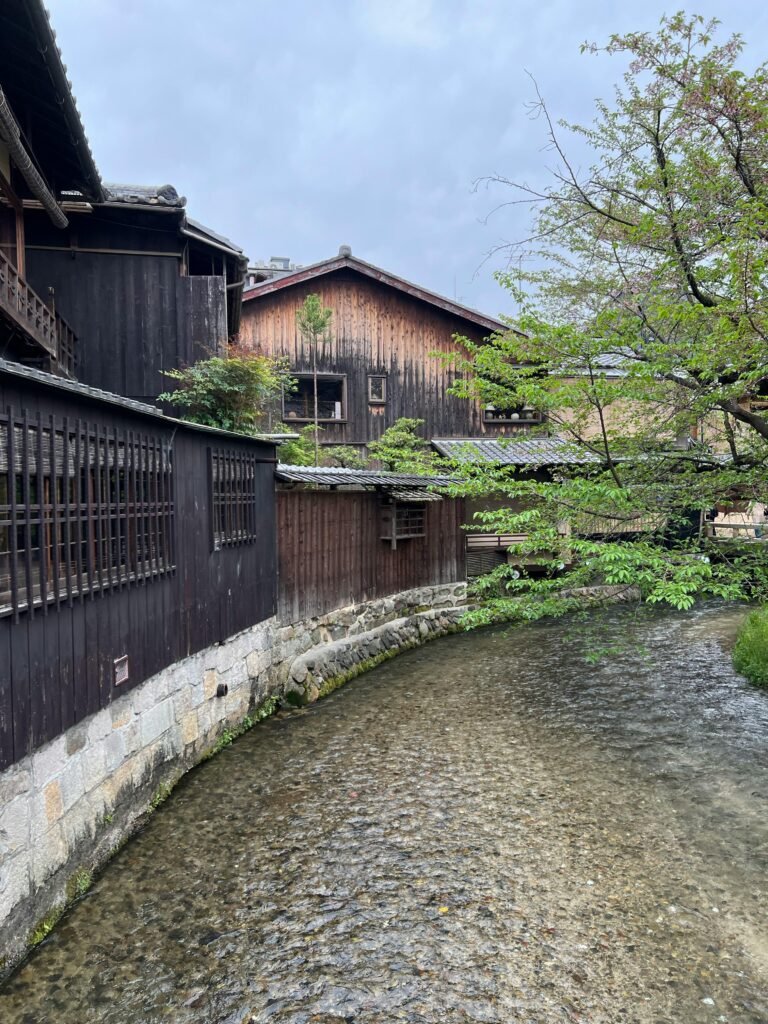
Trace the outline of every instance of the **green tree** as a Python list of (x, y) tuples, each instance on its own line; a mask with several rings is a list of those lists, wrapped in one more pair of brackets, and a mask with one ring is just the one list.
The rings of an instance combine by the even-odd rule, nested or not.
[(426, 474), (436, 472), (438, 468), (437, 454), (431, 449), (429, 443), (416, 432), (424, 423), (422, 419), (399, 418), (395, 423), (384, 431), (379, 440), (371, 442), (368, 447), (370, 457), (380, 463), (385, 470), (407, 473)]
[(351, 445), (327, 446), (323, 451), (323, 460), (325, 464), (344, 468), (357, 469), (364, 469), (367, 465), (367, 460), (361, 453), (357, 447)]
[[(764, 548), (757, 544), (713, 547), (700, 529), (703, 512), (722, 501), (764, 502), (768, 493), (768, 417), (753, 399), (764, 391), (768, 367), (768, 69), (764, 64), (748, 75), (737, 67), (743, 47), (739, 36), (717, 41), (717, 23), (681, 14), (662, 19), (658, 32), (613, 35), (601, 52), (620, 55), (629, 67), (611, 105), (599, 101), (592, 125), (556, 124), (539, 94), (536, 106), (558, 164), (549, 183), (539, 188), (507, 180), (516, 200), (537, 207), (534, 232), (508, 255), (519, 271), (497, 275), (521, 310), (506, 332), (484, 347), (466, 342), (465, 376), (456, 392), (504, 407), (533, 406), (546, 414), (550, 428), (595, 458), (542, 480), (487, 466), (467, 469), (466, 491), (506, 495), (511, 509), (485, 515), (483, 526), (493, 533), (527, 533), (517, 553), (540, 560), (537, 576), (505, 567), (483, 585), (490, 602), (482, 617), (513, 608), (530, 617), (569, 606), (555, 595), (563, 588), (595, 581), (640, 584), (647, 600), (687, 608), (699, 595), (762, 596), (766, 588)], [(592, 163), (583, 173), (562, 139), (568, 136), (591, 151)]]
[(314, 403), (313, 407), (314, 435), (314, 464), (319, 466), (319, 456), (318, 395), (318, 374), (317, 369), (318, 349), (321, 344), (325, 345), (330, 339), (330, 329), (333, 313), (331, 309), (323, 306), (320, 297), (314, 293), (306, 296), (303, 305), (296, 311), (296, 321), (298, 329), (302, 337), (309, 346), (311, 351)]
[[(278, 461), (286, 465), (303, 466), (316, 465), (317, 434), (322, 432), (322, 428), (315, 428), (315, 424), (309, 424), (301, 429), (296, 439), (286, 441), (278, 447), (277, 452)], [(287, 433), (291, 433), (291, 428), (283, 424), (281, 430)]]
[(285, 387), (290, 387), (291, 382), (286, 365), (283, 361), (260, 355), (238, 355), (205, 359), (185, 368), (164, 371), (164, 375), (177, 383), (175, 390), (161, 394), (158, 398), (180, 408), (182, 418), (205, 425), (250, 435), (264, 429), (273, 406)]

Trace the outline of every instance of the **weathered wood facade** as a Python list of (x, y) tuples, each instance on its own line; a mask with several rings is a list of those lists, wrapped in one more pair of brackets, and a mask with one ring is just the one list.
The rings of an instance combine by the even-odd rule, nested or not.
[(395, 550), (382, 536), (382, 496), (376, 492), (317, 490), (278, 490), (277, 517), (279, 544), (279, 614), (284, 621), (297, 621), (339, 608), (414, 588), (463, 580), (465, 576), (464, 538), (461, 528), (465, 514), (462, 500), (450, 499), (425, 503), (425, 535), (399, 542)]
[[(262, 284), (245, 293), (239, 341), (243, 349), (285, 358), (296, 375), (310, 375), (313, 355), (296, 327), (296, 312), (308, 294), (318, 294), (323, 304), (334, 311), (330, 339), (318, 352), (318, 369), (321, 375), (320, 415), (323, 443), (363, 444), (375, 439), (399, 417), (423, 418), (425, 437), (470, 437), (518, 432), (527, 425), (518, 413), (512, 423), (495, 419), (479, 404), (448, 394), (457, 370), (433, 355), (458, 353), (457, 334), (479, 343), (504, 325), (499, 322), (419, 288), (347, 254)], [(304, 377), (305, 405), (292, 396), (285, 403), (283, 422), (297, 428), (312, 420), (313, 406), (309, 378)]]
[(186, 219), (182, 206), (150, 208), (148, 204), (110, 202), (78, 211), (70, 207), (68, 228), (56, 229), (39, 211), (26, 213), (26, 273), (31, 286), (54, 302), (56, 309), (72, 327), (78, 338), (77, 378), (87, 384), (143, 401), (152, 401), (172, 384), (161, 371), (190, 364), (199, 359), (225, 352), (234, 314), (228, 307), (227, 282), (237, 285), (240, 261), (236, 251), (227, 252), (190, 239), (184, 234)]
[(162, 372), (225, 351), (229, 338), (238, 331), (246, 260), (238, 246), (187, 217), (184, 198), (171, 186), (104, 185), (95, 166), (50, 23), (41, 0), (6, 0), (0, 14), (0, 356), (140, 400), (153, 400), (170, 386)]
[(0, 367), (0, 769), (48, 741), (159, 670), (274, 614), (276, 603), (276, 562), (273, 445), (175, 422), (130, 403), (90, 394), (78, 385), (56, 385), (53, 378), (6, 364)]

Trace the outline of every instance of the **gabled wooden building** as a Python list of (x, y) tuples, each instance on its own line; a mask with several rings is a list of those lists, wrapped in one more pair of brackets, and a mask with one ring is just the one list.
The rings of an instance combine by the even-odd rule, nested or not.
[(238, 332), (246, 260), (238, 246), (187, 217), (185, 199), (170, 185), (154, 187), (103, 184), (94, 162), (51, 26), (41, 0), (5, 0), (0, 11), (0, 355), (138, 400), (151, 401), (169, 385), (161, 372), (225, 350), (229, 337)]
[(462, 335), (478, 343), (505, 327), (502, 322), (418, 286), (353, 256), (345, 245), (337, 257), (261, 281), (245, 291), (239, 341), (242, 349), (285, 358), (298, 382), (297, 390), (283, 399), (283, 422), (297, 428), (313, 421), (314, 409), (312, 354), (296, 327), (296, 312), (308, 294), (315, 293), (334, 312), (329, 341), (318, 351), (318, 408), (323, 443), (366, 445), (400, 417), (423, 418), (426, 437), (479, 437), (521, 432), (541, 421), (534, 409), (498, 410), (451, 395), (448, 391), (457, 371), (433, 354), (449, 355), (461, 351), (453, 336)]

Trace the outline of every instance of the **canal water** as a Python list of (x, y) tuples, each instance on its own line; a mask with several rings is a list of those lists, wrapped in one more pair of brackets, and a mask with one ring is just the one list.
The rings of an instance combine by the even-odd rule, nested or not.
[[(742, 612), (710, 607), (679, 616), (626, 608), (606, 613), (597, 632), (594, 618), (456, 635), (399, 657), (309, 709), (264, 723), (189, 776), (0, 993), (2, 1024), (115, 1024), (403, 1022), (481, 1022), (537, 1024), (764, 1024), (768, 1019), (768, 695), (752, 690), (732, 672), (728, 650)], [(606, 643), (614, 649), (595, 665), (590, 654)]]

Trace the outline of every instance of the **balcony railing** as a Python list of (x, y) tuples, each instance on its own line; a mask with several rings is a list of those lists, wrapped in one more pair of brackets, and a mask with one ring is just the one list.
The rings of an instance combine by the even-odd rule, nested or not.
[(0, 251), (0, 307), (26, 335), (44, 349), (52, 361), (54, 370), (70, 377), (74, 376), (77, 339), (73, 331), (60, 316), (50, 309), (26, 283), (4, 254)]

